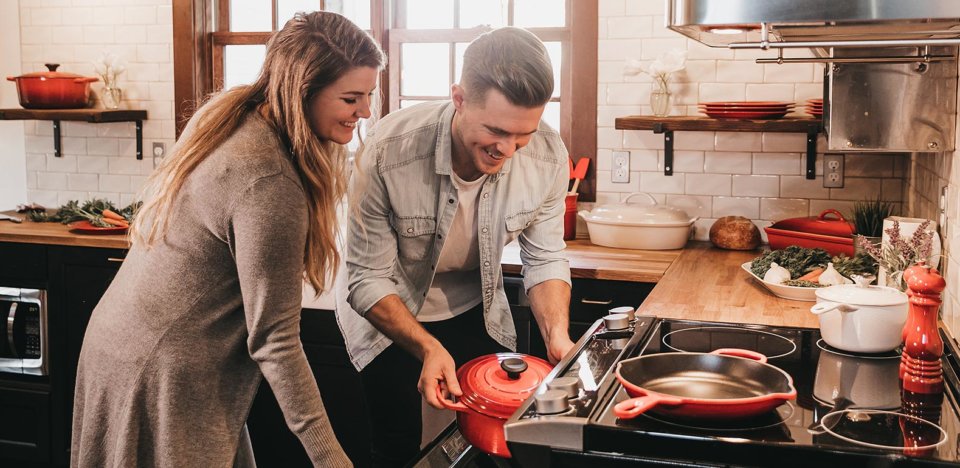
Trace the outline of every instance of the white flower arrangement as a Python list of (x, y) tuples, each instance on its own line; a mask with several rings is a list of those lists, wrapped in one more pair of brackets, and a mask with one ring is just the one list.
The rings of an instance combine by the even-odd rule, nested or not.
[(104, 84), (107, 88), (116, 88), (117, 77), (125, 71), (126, 67), (125, 63), (115, 54), (107, 52), (102, 52), (98, 60), (93, 62), (95, 72), (103, 80)]
[(674, 49), (660, 54), (645, 70), (642, 64), (639, 60), (629, 59), (624, 69), (624, 75), (633, 76), (643, 73), (651, 77), (661, 91), (666, 92), (667, 88), (667, 82), (671, 74), (680, 71), (684, 69), (687, 56), (687, 52), (682, 50)]

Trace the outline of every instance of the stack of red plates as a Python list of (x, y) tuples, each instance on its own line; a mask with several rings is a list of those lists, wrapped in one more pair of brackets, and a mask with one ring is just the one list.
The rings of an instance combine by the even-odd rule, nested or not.
[(731, 102), (704, 102), (699, 104), (700, 111), (713, 118), (728, 119), (776, 119), (781, 118), (793, 109), (795, 104), (791, 102), (759, 101), (735, 101)]
[(814, 117), (822, 117), (823, 111), (823, 98), (817, 99), (808, 99), (806, 102), (806, 113)]

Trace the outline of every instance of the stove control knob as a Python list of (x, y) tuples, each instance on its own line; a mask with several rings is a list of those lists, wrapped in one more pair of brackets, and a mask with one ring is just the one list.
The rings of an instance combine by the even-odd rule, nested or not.
[(547, 383), (547, 387), (551, 390), (559, 390), (564, 391), (568, 398), (573, 399), (579, 397), (580, 382), (577, 377), (559, 377)]
[(613, 331), (618, 330), (624, 330), (628, 329), (629, 325), (629, 317), (625, 314), (610, 314), (605, 316), (603, 320), (607, 330)]
[(538, 414), (547, 415), (562, 413), (566, 411), (570, 408), (566, 392), (562, 390), (548, 390), (535, 396), (536, 410)]
[(634, 321), (636, 317), (635, 312), (636, 312), (634, 308), (629, 306), (625, 306), (621, 307), (617, 307), (609, 310), (609, 314), (626, 314), (630, 322)]

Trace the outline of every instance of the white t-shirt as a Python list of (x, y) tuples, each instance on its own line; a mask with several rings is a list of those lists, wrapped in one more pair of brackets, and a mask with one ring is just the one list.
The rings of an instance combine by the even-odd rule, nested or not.
[(452, 180), (458, 191), (459, 205), (439, 257), (434, 278), (423, 305), (417, 317), (418, 321), (430, 322), (449, 319), (469, 310), (482, 301), (482, 289), (479, 254), (477, 203), (481, 189), (487, 177), (485, 175), (474, 181), (466, 182), (451, 171)]

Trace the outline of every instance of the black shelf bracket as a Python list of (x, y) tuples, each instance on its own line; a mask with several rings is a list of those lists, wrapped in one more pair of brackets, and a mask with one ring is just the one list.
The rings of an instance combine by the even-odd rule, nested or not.
[(664, 176), (673, 176), (673, 165), (674, 155), (673, 146), (674, 144), (673, 131), (665, 129), (664, 125), (661, 123), (654, 123), (653, 130), (655, 134), (664, 133)]
[(52, 124), (54, 136), (55, 157), (62, 157), (61, 136), (61, 128), (59, 120), (53, 120)]
[(816, 178), (816, 151), (818, 131), (814, 130), (809, 130), (807, 134), (806, 161), (806, 179), (812, 180)]
[[(52, 120), (53, 133), (54, 143), (54, 157), (62, 157), (61, 130), (61, 120)], [(135, 120), (136, 130), (136, 159), (141, 160), (143, 159), (142, 129), (143, 127), (142, 120)]]

